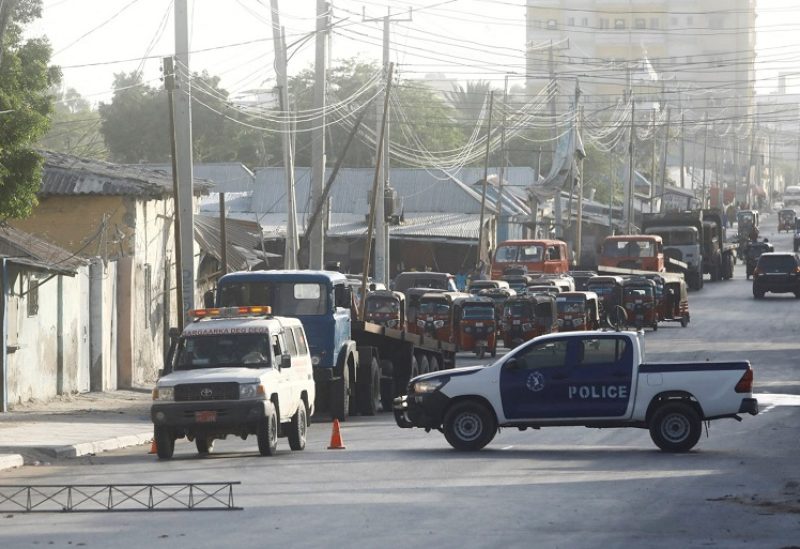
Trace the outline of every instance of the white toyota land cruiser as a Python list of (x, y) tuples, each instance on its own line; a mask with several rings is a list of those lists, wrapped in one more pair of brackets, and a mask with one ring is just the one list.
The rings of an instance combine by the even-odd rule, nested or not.
[(192, 321), (174, 342), (168, 355), (164, 376), (159, 379), (153, 393), (152, 418), (158, 458), (169, 459), (173, 456), (176, 439), (185, 437), (195, 441), (197, 450), (202, 455), (212, 451), (214, 440), (233, 435), (244, 439), (255, 433), (261, 455), (273, 455), (276, 451), (278, 437), (287, 436), (291, 450), (303, 450), (306, 442), (306, 432), (313, 409), (315, 392), (311, 360), (304, 330), (300, 321), (294, 318), (272, 317), (270, 307), (234, 307), (218, 309), (200, 309), (191, 311)]

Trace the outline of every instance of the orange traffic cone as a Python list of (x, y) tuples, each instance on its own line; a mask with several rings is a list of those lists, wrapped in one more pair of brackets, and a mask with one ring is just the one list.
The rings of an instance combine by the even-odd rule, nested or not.
[(157, 454), (157, 444), (155, 438), (153, 438), (151, 442), (151, 446), (149, 451), (148, 454)]
[(343, 443), (340, 431), (339, 419), (334, 419), (332, 426), (332, 432), (330, 444), (327, 449), (345, 449), (346, 447)]

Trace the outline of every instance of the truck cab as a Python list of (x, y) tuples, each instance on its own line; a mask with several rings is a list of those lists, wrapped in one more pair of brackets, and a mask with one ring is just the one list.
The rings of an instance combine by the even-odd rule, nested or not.
[(560, 240), (543, 240), (513, 240), (505, 241), (499, 244), (493, 256), (491, 267), (491, 279), (499, 279), (510, 270), (533, 273), (566, 273), (570, 268), (567, 244)]
[(600, 259), (600, 266), (622, 268), (656, 272), (665, 272), (665, 267), (663, 245), (661, 236), (654, 234), (647, 234), (643, 235), (616, 235), (606, 237), (603, 243)]
[(261, 455), (275, 454), (278, 436), (287, 436), (292, 450), (304, 449), (309, 416), (314, 412), (315, 387), (312, 378), (312, 366), (304, 328), (297, 319), (272, 316), (268, 306), (195, 309), (189, 313), (193, 320), (173, 343), (164, 375), (159, 379), (153, 392), (151, 415), (159, 459), (169, 459), (173, 456), (175, 440), (184, 437), (195, 441), (198, 453), (206, 454), (212, 451), (214, 441), (232, 435), (244, 438), (253, 433), (257, 438)]

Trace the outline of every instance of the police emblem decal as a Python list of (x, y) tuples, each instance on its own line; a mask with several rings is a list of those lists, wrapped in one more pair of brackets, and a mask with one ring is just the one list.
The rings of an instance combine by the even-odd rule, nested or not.
[(529, 374), (526, 381), (526, 386), (530, 391), (535, 392), (539, 392), (544, 389), (545, 383), (545, 377), (540, 371), (536, 371)]

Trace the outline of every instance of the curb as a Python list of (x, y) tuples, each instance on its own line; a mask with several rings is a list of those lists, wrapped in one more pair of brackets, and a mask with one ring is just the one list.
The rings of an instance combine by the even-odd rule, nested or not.
[(125, 448), (127, 447), (147, 444), (151, 442), (153, 435), (152, 430), (146, 432), (118, 437), (97, 441), (54, 447), (39, 448), (38, 450), (56, 459), (71, 458)]
[(23, 456), (19, 454), (4, 454), (0, 456), (0, 471), (11, 469), (23, 466), (24, 462)]

